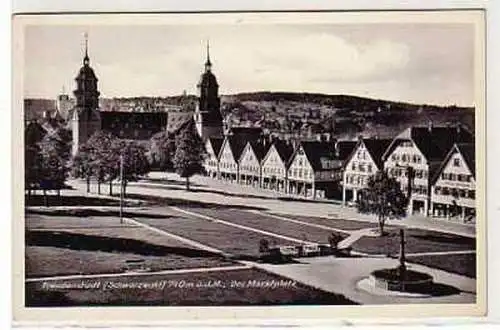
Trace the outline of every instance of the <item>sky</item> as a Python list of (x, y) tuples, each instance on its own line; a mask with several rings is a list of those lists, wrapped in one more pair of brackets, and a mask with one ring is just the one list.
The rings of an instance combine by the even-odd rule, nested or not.
[(474, 106), (474, 24), (421, 23), (327, 24), (317, 24), (263, 24), (159, 25), (114, 25), (110, 26), (32, 25), (26, 27), (24, 49), (24, 97), (53, 98), (63, 90), (70, 93), (75, 87), (74, 79), (83, 62), (84, 34), (88, 34), (90, 63), (99, 78), (99, 88), (103, 97), (145, 96), (163, 96), (178, 95), (185, 91), (193, 95), (206, 58), (206, 44), (209, 39), (211, 61), (220, 86), (220, 94), (259, 91), (282, 91), (356, 95), (396, 101), (442, 105)]

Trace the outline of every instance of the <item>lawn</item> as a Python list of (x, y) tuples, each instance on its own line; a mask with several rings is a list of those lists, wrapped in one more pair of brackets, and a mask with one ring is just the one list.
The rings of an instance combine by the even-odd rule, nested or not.
[[(102, 198), (98, 197), (76, 196), (66, 196), (64, 195), (58, 196), (51, 194), (46, 196), (47, 204), (45, 203), (45, 199), (43, 195), (37, 195), (25, 196), (25, 205), (28, 206), (96, 206), (119, 206), (119, 200), (115, 199), (106, 198), (104, 194)], [(133, 201), (125, 201), (123, 206), (137, 206), (145, 203)]]
[[(39, 282), (26, 284), (26, 306), (30, 307), (67, 306), (95, 306), (104, 305), (111, 306), (228, 306), (257, 305), (351, 305), (356, 304), (341, 295), (324, 292), (260, 270), (251, 269), (247, 270), (238, 270), (168, 275), (156, 275), (137, 277), (128, 277), (85, 280), (75, 280), (60, 282)], [(76, 289), (78, 285), (86, 285), (87, 289)], [(74, 284), (74, 288), (67, 288)]]
[(408, 257), (407, 260), (408, 262), (421, 264), (426, 266), (443, 270), (448, 272), (457, 274), (465, 276), (472, 278), (476, 278), (476, 254), (469, 253), (467, 254), (439, 255), (428, 256)]
[(143, 227), (127, 224), (120, 224), (116, 218), (102, 217), (91, 217), (87, 218), (58, 216), (54, 217), (28, 214), (26, 219), (27, 229), (25, 234), (26, 248), (25, 255), (26, 277), (35, 277), (80, 274), (118, 273), (124, 271), (127, 261), (134, 260), (144, 260), (144, 266), (152, 271), (183, 268), (216, 267), (235, 264), (216, 254), (193, 248), (175, 239), (154, 232)]
[[(291, 215), (287, 214), (283, 214), (271, 213), (273, 214), (287, 218), (320, 225), (351, 231), (367, 228), (377, 228), (379, 224), (373, 223), (360, 221), (340, 219), (334, 218), (328, 218), (305, 216)], [(393, 226), (386, 226), (387, 229), (394, 228)]]
[[(405, 251), (408, 253), (433, 252), (471, 250), (475, 250), (475, 239), (455, 235), (419, 229), (405, 229)], [(388, 230), (388, 235), (383, 237), (363, 237), (352, 245), (354, 250), (366, 253), (375, 254), (389, 254), (394, 255), (399, 253), (400, 243), (399, 230)]]
[(199, 213), (222, 220), (237, 224), (246, 226), (298, 239), (316, 242), (324, 244), (328, 244), (328, 238), (333, 232), (339, 234), (343, 239), (349, 235), (332, 230), (329, 230), (295, 223), (270, 217), (263, 214), (258, 214), (236, 209), (217, 209), (195, 208), (190, 208), (187, 210), (194, 212)]
[(238, 257), (254, 257), (259, 255), (259, 243), (261, 239), (268, 239), (271, 243), (288, 245), (296, 243), (289, 241), (242, 229), (237, 228), (181, 213), (178, 212), (176, 216), (172, 216), (167, 219), (156, 219), (140, 218), (136, 220), (167, 232), (191, 239), (198, 242), (223, 251)]

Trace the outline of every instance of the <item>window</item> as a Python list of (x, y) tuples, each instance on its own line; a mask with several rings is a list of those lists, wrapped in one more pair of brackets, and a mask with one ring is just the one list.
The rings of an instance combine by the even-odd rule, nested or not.
[(459, 174), (457, 176), (457, 181), (462, 181), (462, 176), (463, 175)]
[(460, 159), (458, 158), (454, 158), (453, 161), (453, 166), (458, 167), (460, 166)]
[(372, 165), (370, 164), (368, 164), (367, 169), (368, 173), (371, 173), (372, 171)]
[(449, 173), (449, 180), (454, 181), (456, 180), (456, 174), (451, 173), (450, 175)]
[(353, 162), (351, 168), (354, 172), (356, 169), (356, 164), (354, 163)]
[(436, 186), (434, 190), (434, 193), (438, 195), (441, 193), (441, 187), (437, 186)]
[(365, 172), (365, 169), (364, 164), (360, 164), (359, 167), (359, 171), (361, 172)]
[(473, 199), (475, 199), (475, 190), (469, 190), (468, 193), (468, 198)]
[(401, 158), (402, 161), (405, 162), (406, 162), (407, 158), (407, 155), (405, 154), (403, 154)]
[(466, 197), (466, 190), (462, 189), (460, 189), (459, 194), (460, 197)]
[(445, 195), (446, 196), (450, 194), (450, 192), (448, 188), (447, 187), (443, 187), (442, 190), (442, 195)]

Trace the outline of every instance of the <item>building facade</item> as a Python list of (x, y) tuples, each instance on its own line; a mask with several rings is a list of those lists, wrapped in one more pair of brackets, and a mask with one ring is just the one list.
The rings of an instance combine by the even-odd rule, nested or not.
[(355, 147), (356, 142), (348, 141), (327, 142), (325, 141), (303, 141), (298, 147), (291, 158), (287, 176), (288, 180), (288, 191), (292, 194), (297, 194), (312, 198), (331, 198), (336, 196), (340, 189), (344, 162)]
[(239, 182), (239, 160), (246, 143), (234, 137), (226, 137), (222, 145), (219, 158), (219, 175), (222, 180), (233, 182)]
[(343, 173), (342, 188), (342, 200), (343, 204), (352, 204), (356, 202), (359, 192), (367, 186), (368, 178), (373, 175), (378, 171), (383, 169), (382, 155), (392, 141), (388, 139), (365, 139), (361, 138), (358, 142), (352, 153), (346, 160)]
[(472, 142), (474, 138), (470, 132), (460, 126), (454, 127), (447, 126), (437, 127), (430, 125), (427, 127), (410, 127), (398, 135), (391, 143), (383, 156), (384, 168), (389, 174), (394, 177), (400, 182), (402, 191), (407, 195), (408, 200), (408, 207), (407, 214), (420, 214), (425, 216), (429, 216), (430, 204), (430, 189), (431, 179), (433, 175), (439, 167), (447, 153), (453, 144), (462, 142), (467, 143)]
[(255, 187), (259, 187), (261, 182), (262, 175), (262, 171), (261, 162), (266, 153), (265, 146), (262, 142), (256, 141), (248, 141), (241, 155), (239, 162), (239, 181), (241, 184), (250, 185)]
[(281, 140), (277, 140), (273, 142), (263, 158), (261, 168), (262, 166), (261, 175), (261, 187), (265, 189), (270, 189), (283, 192), (287, 192), (287, 175), (288, 163), (293, 152), (293, 146), (289, 143)]
[(467, 223), (475, 222), (476, 213), (475, 150), (474, 144), (471, 143), (467, 144), (455, 144), (451, 149), (433, 178), (431, 196), (431, 215), (435, 217)]
[(205, 142), (206, 157), (204, 161), (205, 174), (212, 178), (219, 178), (219, 157), (221, 149), (223, 143), (223, 139), (219, 138), (208, 138)]

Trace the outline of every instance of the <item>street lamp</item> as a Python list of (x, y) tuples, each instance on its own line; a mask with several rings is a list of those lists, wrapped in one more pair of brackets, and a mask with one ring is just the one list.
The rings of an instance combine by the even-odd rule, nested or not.
[(123, 224), (123, 206), (124, 192), (123, 177), (124, 167), (123, 165), (124, 161), (123, 157), (123, 153), (121, 153), (120, 156), (120, 208), (119, 212), (120, 220), (120, 224)]

